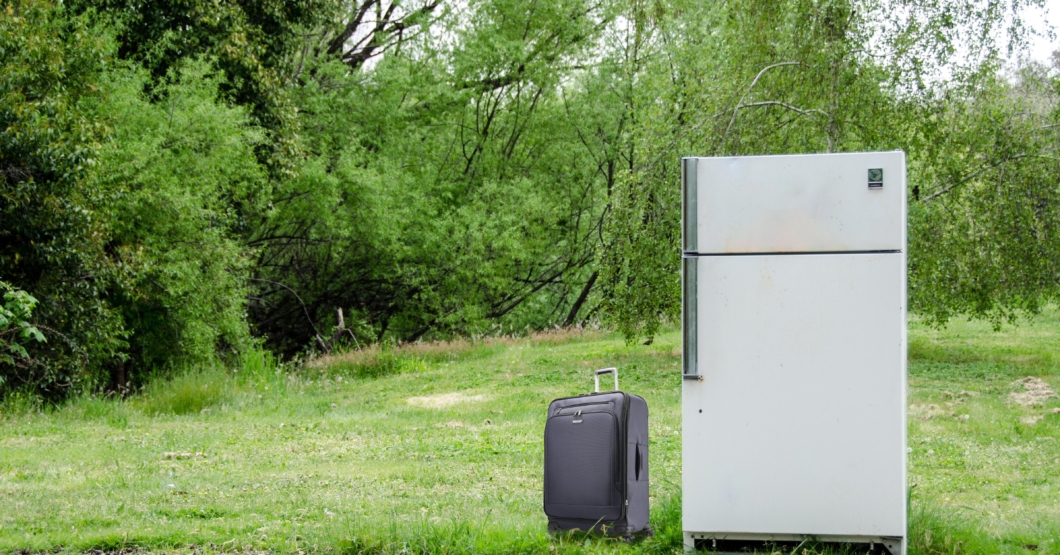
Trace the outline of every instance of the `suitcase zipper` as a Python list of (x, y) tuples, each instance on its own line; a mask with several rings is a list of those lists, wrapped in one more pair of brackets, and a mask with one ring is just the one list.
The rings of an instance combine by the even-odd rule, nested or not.
[[(549, 417), (548, 420), (550, 420), (561, 417), (572, 417), (583, 416), (589, 414), (609, 414), (614, 416), (611, 411), (603, 410), (597, 411), (577, 411), (577, 413), (559, 414), (554, 415)], [(617, 425), (617, 416), (616, 418), (616, 423)]]
[(623, 484), (622, 488), (623, 494), (624, 502), (621, 508), (621, 518), (625, 520), (628, 510), (628, 487), (629, 483), (628, 476), (628, 436), (629, 412), (630, 398), (629, 394), (623, 392), (624, 401), (623, 412), (623, 426), (622, 430), (625, 437), (620, 438), (622, 446), (622, 471), (621, 475)]
[[(558, 410), (556, 414), (551, 416), (556, 416), (565, 415), (564, 412), (570, 409), (574, 409), (577, 407), (600, 406), (607, 405), (613, 403), (602, 403), (597, 402), (593, 403), (585, 403), (574, 405), (569, 405), (562, 408)], [(571, 414), (570, 412), (565, 414)]]
[[(608, 395), (616, 393), (624, 393), (620, 391), (617, 392), (612, 390), (613, 391), (594, 392), (572, 396), (565, 397), (553, 399), (552, 403), (559, 401), (563, 401), (573, 399), (581, 399), (604, 395)], [(584, 404), (593, 404), (591, 401)], [(578, 406), (576, 405), (569, 405), (572, 406)]]

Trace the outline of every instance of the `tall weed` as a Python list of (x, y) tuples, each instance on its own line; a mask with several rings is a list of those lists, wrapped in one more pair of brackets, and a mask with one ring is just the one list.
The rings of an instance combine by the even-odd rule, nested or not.
[(413, 353), (406, 349), (385, 344), (380, 347), (376, 346), (327, 358), (324, 363), (318, 361), (307, 366), (308, 370), (319, 373), (335, 374), (353, 378), (370, 379), (405, 373), (418, 373), (426, 370), (427, 365), (423, 357)]
[(8, 391), (0, 400), (0, 419), (6, 417), (25, 414), (40, 411), (43, 406), (43, 398), (25, 391)]
[(997, 546), (972, 522), (954, 513), (944, 514), (935, 507), (922, 502), (913, 503), (908, 530), (908, 552), (912, 555), (951, 555), (955, 552), (985, 554), (998, 552)]
[(230, 395), (229, 379), (222, 370), (215, 368), (200, 370), (186, 370), (169, 379), (151, 381), (144, 389), (142, 395), (133, 402), (147, 415), (173, 414), (179, 415), (199, 413), (208, 408), (225, 402)]
[(248, 350), (241, 354), (237, 365), (233, 370), (236, 376), (236, 381), (242, 385), (249, 385), (257, 387), (282, 383), (284, 371), (283, 365), (272, 352), (264, 349)]

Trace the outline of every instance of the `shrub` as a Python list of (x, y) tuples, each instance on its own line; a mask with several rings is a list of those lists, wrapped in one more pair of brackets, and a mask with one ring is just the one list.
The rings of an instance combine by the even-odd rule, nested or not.
[(243, 109), (219, 102), (221, 82), (210, 60), (184, 60), (174, 65), (161, 83), (151, 83), (146, 71), (118, 60), (113, 29), (92, 13), (73, 15), (62, 6), (33, 0), (9, 6), (0, 21), (0, 206), (0, 276), (31, 299), (40, 300), (33, 312), (43, 336), (1, 346), (9, 359), (0, 360), (0, 394), (23, 389), (55, 402), (78, 391), (93, 392), (106, 388), (128, 392), (152, 374), (164, 375), (170, 369), (214, 365), (251, 346), (245, 311), (249, 249), (238, 239), (240, 230), (261, 214), (269, 183), (255, 153), (263, 138)]
[(0, 367), (7, 388), (21, 388), (52, 398), (65, 396), (74, 385), (93, 381), (105, 361), (115, 358), (124, 344), (124, 325), (106, 298), (112, 272), (105, 253), (105, 238), (100, 232), (100, 221), (90, 205), (95, 191), (87, 185), (107, 129), (89, 114), (85, 105), (101, 94), (99, 84), (106, 57), (114, 50), (109, 31), (84, 18), (68, 18), (62, 9), (41, 1), (20, 2), (0, 19), (0, 116), (0, 276), (40, 301), (33, 315), (46, 326), (51, 340), (26, 347), (27, 355), (40, 364)]

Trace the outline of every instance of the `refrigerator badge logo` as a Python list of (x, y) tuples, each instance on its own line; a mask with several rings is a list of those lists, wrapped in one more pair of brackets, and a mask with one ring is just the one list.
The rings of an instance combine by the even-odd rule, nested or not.
[(868, 189), (883, 189), (883, 168), (872, 168), (868, 170)]

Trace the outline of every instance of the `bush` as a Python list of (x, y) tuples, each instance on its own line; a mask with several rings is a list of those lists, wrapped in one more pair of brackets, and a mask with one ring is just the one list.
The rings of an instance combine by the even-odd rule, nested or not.
[(38, 363), (24, 365), (0, 364), (5, 389), (20, 388), (52, 398), (65, 396), (73, 386), (93, 381), (105, 361), (116, 359), (124, 345), (125, 329), (120, 318), (106, 298), (113, 269), (105, 252), (106, 243), (98, 217), (92, 209), (93, 190), (87, 186), (107, 130), (86, 111), (85, 104), (99, 97), (99, 83), (106, 59), (114, 48), (108, 31), (83, 18), (67, 18), (62, 10), (43, 1), (23, 2), (0, 18), (0, 144), (0, 277), (39, 300), (34, 316), (49, 329), (50, 341), (26, 347), (26, 358)]
[[(0, 363), (14, 366), (32, 364), (24, 345), (34, 341), (39, 343), (45, 342), (45, 338), (38, 328), (32, 325), (28, 321), (37, 302), (35, 298), (23, 291), (17, 290), (5, 282), (0, 281), (0, 290), (3, 294), (0, 304)], [(3, 385), (3, 376), (0, 374), (0, 385)]]
[(136, 386), (147, 372), (185, 365), (212, 365), (222, 356), (250, 347), (250, 334), (244, 318), (249, 251), (238, 240), (238, 229), (262, 209), (262, 195), (268, 183), (253, 153), (262, 136), (242, 109), (220, 105), (216, 100), (221, 82), (204, 60), (187, 63), (172, 74), (168, 84), (153, 89), (160, 102), (150, 102), (143, 92), (148, 78), (143, 70), (133, 69), (113, 73), (106, 85), (109, 97), (95, 108), (101, 118), (109, 114), (115, 129), (101, 153), (102, 166), (109, 169), (94, 179), (102, 195), (95, 209), (105, 217), (112, 259), (122, 267), (114, 302), (130, 330), (126, 379)]
[(54, 401), (78, 391), (130, 390), (143, 384), (147, 376), (193, 366), (213, 366), (252, 346), (244, 312), (250, 251), (238, 237), (264, 211), (269, 182), (254, 152), (264, 137), (243, 109), (220, 103), (222, 81), (209, 60), (183, 60), (159, 83), (152, 83), (145, 70), (118, 61), (113, 30), (89, 14), (76, 16), (44, 1), (22, 2), (0, 20), (0, 202), (0, 276), (39, 301), (33, 316), (49, 340), (4, 347), (24, 361), (0, 360), (0, 393), (24, 389)]

